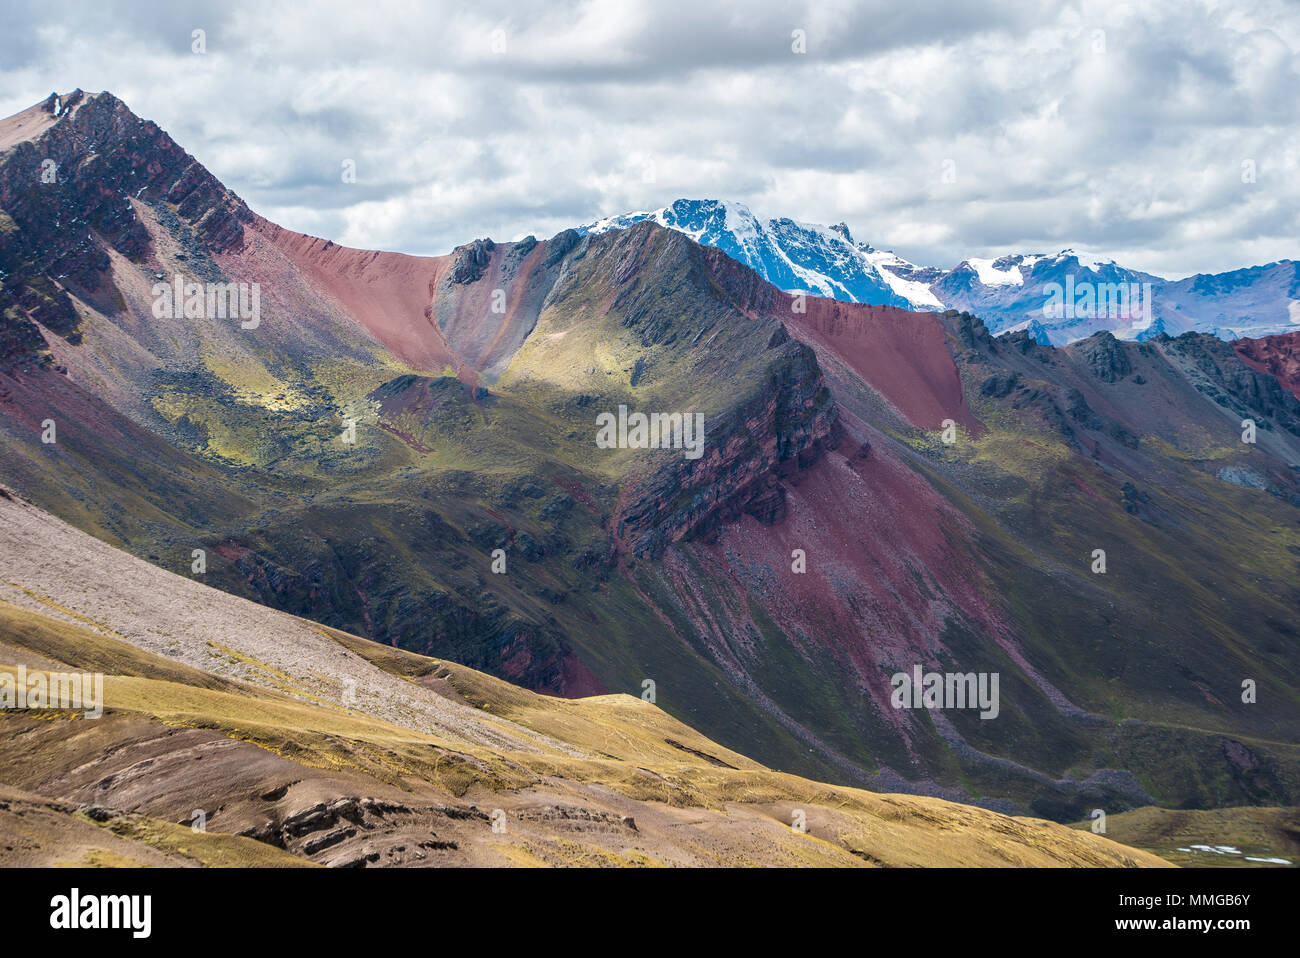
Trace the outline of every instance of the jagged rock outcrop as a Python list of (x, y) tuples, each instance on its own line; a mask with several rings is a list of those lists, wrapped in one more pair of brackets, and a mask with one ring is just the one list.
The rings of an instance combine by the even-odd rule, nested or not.
[[(1267, 354), (1265, 346), (1247, 347), (1245, 356), (1236, 346), (1204, 333), (1186, 333), (1176, 338), (1161, 337), (1156, 341), (1184, 364), (1198, 389), (1223, 407), (1243, 416), (1265, 416), (1259, 427), (1270, 430), (1275, 425), (1293, 432), (1300, 431), (1300, 398), (1278, 378), (1278, 373), (1285, 372), (1284, 353), (1273, 357), (1279, 371), (1275, 373), (1263, 359)], [(1249, 362), (1247, 355), (1262, 357), (1254, 363)]]
[(696, 461), (673, 453), (661, 456), (649, 481), (634, 483), (616, 520), (617, 535), (635, 555), (655, 558), (671, 543), (696, 536), (706, 538), (722, 524), (748, 514), (769, 525), (784, 516), (783, 479), (817, 461), (825, 450), (838, 447), (839, 435), (835, 428), (838, 411), (825, 386), (812, 349), (791, 339), (786, 358), (770, 372), (769, 386), (753, 404), (736, 409), (724, 420), (706, 426), (717, 439), (706, 445), (707, 453)]
[(1068, 347), (1066, 352), (1078, 355), (1094, 375), (1103, 382), (1114, 383), (1129, 375), (1132, 371), (1132, 365), (1123, 345), (1108, 331), (1102, 331)]
[(456, 248), (452, 254), (452, 259), (447, 276), (448, 282), (463, 285), (475, 282), (482, 274), (489, 262), (495, 245), (490, 238), (476, 240)]
[(1258, 339), (1243, 339), (1232, 342), (1233, 347), (1238, 356), (1251, 367), (1274, 377), (1296, 397), (1300, 399), (1300, 331)]
[(93, 95), (78, 90), (63, 97), (53, 94), (42, 103), (4, 122), (12, 144), (0, 154), (0, 348), (0, 359), (28, 356), (40, 350), (39, 334), (30, 325), (34, 320), (62, 336), (73, 337), (80, 320), (67, 292), (112, 303), (120, 297), (106, 277), (109, 248), (135, 261), (149, 250), (150, 239), (133, 206), (133, 200), (158, 205), (182, 220), (209, 252), (225, 250), (241, 242), (244, 224), (253, 217), (246, 206), (154, 123), (139, 119), (118, 99), (107, 92)]

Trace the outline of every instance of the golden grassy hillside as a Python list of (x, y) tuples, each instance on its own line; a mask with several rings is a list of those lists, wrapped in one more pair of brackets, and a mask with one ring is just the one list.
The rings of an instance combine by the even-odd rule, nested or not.
[[(1154, 856), (1067, 827), (922, 797), (877, 794), (819, 783), (769, 770), (704, 738), (650, 704), (623, 694), (570, 701), (538, 695), (466, 668), (384, 647), (334, 630), (312, 627), (346, 658), (375, 667), (409, 686), (412, 697), (433, 695), (475, 712), (488, 724), (525, 733), (513, 749), (397, 725), (337, 702), (312, 699), (225, 678), (134, 647), (123, 639), (0, 601), (0, 672), (13, 675), (19, 662), (31, 670), (104, 672), (106, 709), (99, 720), (61, 711), (8, 711), (0, 719), (0, 830), (7, 836), (0, 864), (402, 865), (1028, 865), (1143, 866), (1165, 864)], [(188, 827), (199, 809), (205, 814), (205, 834)], [(806, 834), (790, 827), (802, 810)]]

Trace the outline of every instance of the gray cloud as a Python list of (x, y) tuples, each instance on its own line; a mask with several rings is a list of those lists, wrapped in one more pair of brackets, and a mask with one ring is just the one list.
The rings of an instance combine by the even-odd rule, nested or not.
[[(1123, 5), (1078, 0), (1049, 14), (1029, 3), (679, 2), (450, 3), (330, 2), (288, 7), (252, 1), (144, 3), (21, 0), (7, 4), (0, 41), (0, 112), (12, 114), (58, 89), (110, 90), (163, 127), (257, 210), (282, 225), (355, 245), (437, 254), (477, 236), (544, 235), (612, 213), (662, 206), (681, 195), (746, 201), (758, 214), (849, 225), (855, 236), (921, 263), (949, 266), (967, 256), (1078, 247), (1112, 255), (1136, 267), (1175, 276), (1297, 256), (1295, 226), (1300, 210), (1300, 14), (1283, 0), (1222, 4), (1145, 0)], [(190, 52), (194, 29), (206, 31), (207, 53)], [(355, 160), (357, 183), (342, 183), (341, 165)], [(807, 53), (792, 52), (793, 31), (803, 31)]]

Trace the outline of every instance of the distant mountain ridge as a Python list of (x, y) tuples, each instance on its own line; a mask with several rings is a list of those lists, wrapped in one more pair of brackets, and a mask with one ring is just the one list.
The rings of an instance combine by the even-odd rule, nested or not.
[(649, 220), (721, 249), (783, 290), (869, 304), (895, 306), (916, 311), (962, 310), (979, 316), (994, 334), (1025, 330), (1041, 345), (1065, 345), (1106, 329), (1119, 338), (1144, 341), (1163, 333), (1204, 332), (1226, 339), (1267, 336), (1300, 330), (1300, 270), (1292, 259), (1216, 274), (1200, 274), (1175, 281), (1123, 266), (1112, 260), (1069, 248), (1054, 254), (1010, 254), (995, 259), (971, 257), (949, 270), (918, 265), (854, 239), (845, 223), (827, 227), (784, 218), (760, 220), (743, 203), (681, 199), (662, 209), (608, 217), (580, 228), (582, 233), (621, 229)]
[[(1040, 345), (1026, 329), (994, 337), (979, 318), (954, 310), (922, 312), (783, 292), (725, 249), (697, 242), (680, 224), (811, 284), (817, 256), (842, 255), (843, 294), (902, 277), (932, 286), (944, 277), (855, 244), (848, 230), (781, 223), (780, 236), (728, 209), (540, 239), (472, 241), (439, 258), (351, 248), (281, 228), (258, 215), (166, 134), (110, 94), (73, 91), (0, 121), (0, 482), (47, 513), (174, 575), (404, 652), (435, 656), (539, 692), (574, 697), (652, 690), (657, 706), (707, 737), (685, 754), (738, 755), (822, 782), (921, 794), (1064, 822), (1149, 804), (1181, 809), (1300, 804), (1294, 613), (1300, 537), (1300, 333), (1229, 343), (1203, 333), (1124, 342), (1105, 330), (1063, 348)], [(621, 409), (704, 416), (705, 454), (597, 444), (600, 415)], [(14, 512), (0, 507), (0, 584), (126, 633), (101, 616), (103, 586), (70, 577), (90, 606), (61, 599), (45, 577), (22, 578), (17, 554), (65, 571), (66, 548), (6, 545)], [(897, 707), (892, 676), (926, 672), (999, 676), (996, 721), (967, 708)], [(302, 667), (293, 649), (252, 650), (185, 632), (197, 660), (266, 665), (277, 684)], [(198, 288), (257, 286), (257, 324), (207, 308)], [(1044, 263), (1023, 257), (970, 266), (991, 281), (1038, 275)], [(152, 652), (170, 656), (178, 629), (153, 620)], [(187, 315), (157, 305), (183, 274)], [(689, 774), (632, 779), (650, 797)], [(461, 785), (497, 774), (471, 754)], [(196, 623), (214, 624), (186, 594), (173, 597)], [(1083, 277), (1065, 272), (1071, 317)], [(1259, 684), (1259, 705), (1241, 698), (1243, 676)]]

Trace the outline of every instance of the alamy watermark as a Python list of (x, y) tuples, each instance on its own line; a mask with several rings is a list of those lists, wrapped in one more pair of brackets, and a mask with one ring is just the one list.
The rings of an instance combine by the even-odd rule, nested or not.
[(703, 455), (704, 435), (704, 413), (628, 413), (627, 405), (619, 405), (617, 416), (611, 412), (599, 413), (596, 418), (597, 432), (595, 442), (599, 449), (627, 448), (634, 449), (683, 449), (685, 458), (692, 460), (698, 459)]
[(1089, 281), (1075, 282), (1074, 274), (1067, 274), (1065, 284), (1047, 283), (1042, 288), (1047, 297), (1043, 307), (1043, 317), (1050, 320), (1111, 318), (1133, 321), (1143, 320), (1148, 326), (1152, 319), (1152, 283), (1094, 283)]
[(980, 709), (980, 718), (984, 720), (996, 719), (1000, 711), (999, 694), (1000, 673), (945, 673), (931, 672), (923, 674), (920, 664), (913, 666), (912, 675), (899, 671), (890, 678), (894, 690), (890, 698), (894, 709)]
[(51, 928), (57, 930), (93, 929), (98, 930), (129, 930), (136, 939), (150, 938), (152, 899), (149, 894), (113, 895), (81, 894), (79, 888), (73, 887), (67, 895), (56, 895), (50, 899), (51, 912), (49, 923)]
[(154, 300), (152, 310), (154, 317), (160, 319), (195, 319), (210, 318), (214, 319), (239, 318), (241, 328), (248, 330), (257, 329), (260, 324), (260, 286), (256, 283), (222, 283), (187, 281), (184, 275), (177, 273), (172, 283), (158, 282), (150, 289)]
[(37, 709), (84, 710), (85, 717), (98, 719), (103, 716), (103, 673), (36, 672), (29, 674), (25, 665), (19, 664), (15, 675), (7, 672), (0, 673), (0, 709)]

